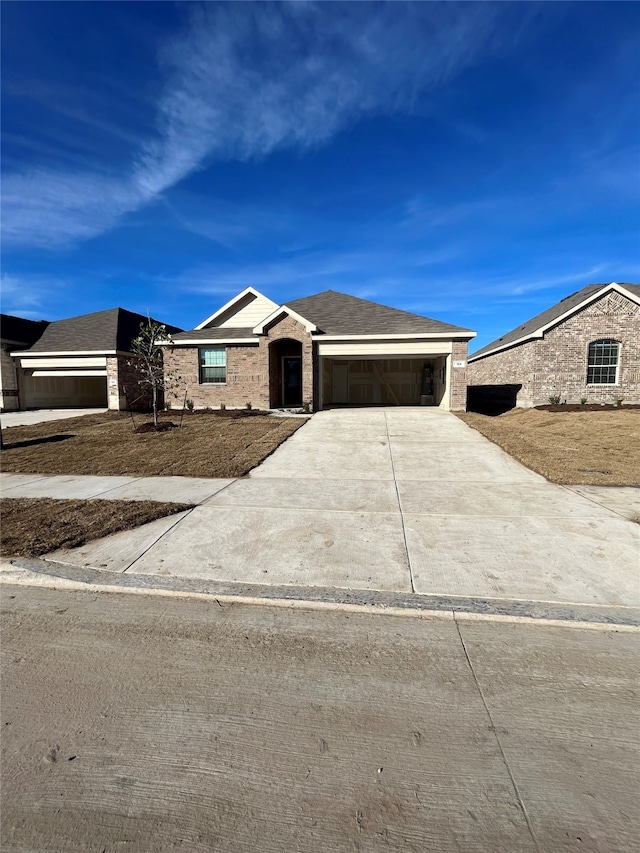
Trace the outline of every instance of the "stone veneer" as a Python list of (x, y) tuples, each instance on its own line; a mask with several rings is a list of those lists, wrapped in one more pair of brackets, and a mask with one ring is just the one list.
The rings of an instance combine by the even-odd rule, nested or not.
[[(470, 363), (468, 367), (468, 383), (474, 386), (511, 384), (523, 386), (517, 396), (517, 405), (524, 407), (547, 404), (550, 396), (558, 395), (568, 403), (577, 403), (585, 396), (589, 403), (610, 403), (622, 396), (627, 403), (640, 403), (640, 306), (613, 290), (546, 332), (543, 338), (532, 340)], [(599, 339), (612, 339), (621, 343), (618, 384), (586, 385), (588, 344)]]

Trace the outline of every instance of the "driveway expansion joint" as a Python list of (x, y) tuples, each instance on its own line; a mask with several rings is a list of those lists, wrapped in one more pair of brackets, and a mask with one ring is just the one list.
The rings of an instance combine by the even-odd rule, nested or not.
[(454, 620), (459, 639), (476, 688), (490, 724), (490, 728), (493, 734), (505, 767), (532, 840), (536, 850), (540, 850), (526, 807), (499, 736), (498, 729), (495, 724), (489, 707), (482, 689), (462, 635), (458, 621), (454, 615)]
[(391, 440), (389, 433), (388, 421), (386, 411), (384, 417), (387, 434), (387, 443), (394, 485), (400, 516), (405, 553), (412, 594), (416, 592), (413, 572), (411, 564), (410, 554), (407, 539), (404, 516), (395, 470)]
[(180, 517), (176, 519), (174, 523), (151, 543), (128, 565), (122, 570), (122, 574), (124, 574), (143, 557), (151, 548), (155, 546), (166, 536), (185, 518), (197, 508), (195, 505), (189, 509), (180, 514)]

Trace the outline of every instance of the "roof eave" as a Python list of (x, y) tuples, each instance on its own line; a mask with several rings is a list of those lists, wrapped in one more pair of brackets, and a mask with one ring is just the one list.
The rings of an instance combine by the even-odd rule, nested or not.
[(42, 351), (22, 350), (9, 353), (12, 356), (24, 358), (34, 357), (53, 357), (76, 356), (114, 355), (123, 353), (123, 351), (115, 350), (96, 349), (96, 350), (61, 351), (62, 350), (46, 351)]
[(623, 287), (616, 282), (612, 282), (604, 287), (587, 297), (577, 305), (530, 333), (512, 341), (500, 345), (488, 351), (473, 354), (467, 359), (470, 363), (513, 347), (518, 346), (531, 340), (541, 339), (547, 331), (585, 308), (608, 292), (615, 291), (640, 305), (640, 298)]
[(378, 340), (413, 340), (438, 339), (458, 339), (469, 340), (477, 336), (477, 332), (469, 330), (462, 330), (453, 332), (392, 333), (372, 334), (320, 334), (314, 335), (314, 339), (320, 339), (324, 341)]
[(267, 326), (279, 318), (282, 314), (286, 314), (304, 326), (306, 331), (310, 333), (318, 331), (318, 327), (313, 323), (286, 305), (279, 306), (253, 329), (253, 334), (263, 335)]
[(187, 346), (218, 345), (260, 345), (257, 337), (251, 338), (207, 338), (166, 341), (158, 344), (160, 346), (172, 347)]

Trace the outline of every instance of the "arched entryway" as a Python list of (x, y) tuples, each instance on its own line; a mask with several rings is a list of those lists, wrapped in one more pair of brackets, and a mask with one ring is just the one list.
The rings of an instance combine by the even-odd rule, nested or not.
[(270, 408), (294, 408), (302, 406), (303, 397), (302, 376), (302, 342), (286, 338), (275, 341), (269, 345), (269, 368)]

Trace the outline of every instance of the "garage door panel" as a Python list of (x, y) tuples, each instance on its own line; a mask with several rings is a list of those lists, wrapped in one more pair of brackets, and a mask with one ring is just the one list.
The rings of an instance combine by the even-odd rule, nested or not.
[(105, 377), (77, 377), (61, 376), (35, 377), (31, 376), (24, 379), (25, 391), (25, 404), (27, 408), (60, 408), (107, 407), (107, 383)]

